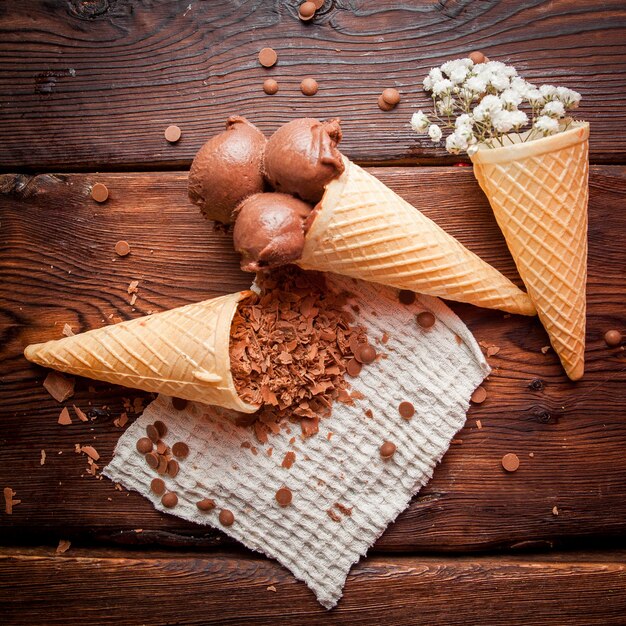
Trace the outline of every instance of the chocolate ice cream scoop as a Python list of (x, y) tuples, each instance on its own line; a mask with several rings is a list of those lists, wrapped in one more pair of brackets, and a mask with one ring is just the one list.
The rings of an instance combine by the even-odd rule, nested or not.
[(256, 271), (289, 263), (300, 258), (304, 244), (304, 221), (313, 208), (304, 202), (290, 195), (279, 193), (260, 193), (243, 200), (238, 210), (233, 233), (235, 249), (242, 255), (241, 266), (244, 271)]
[(267, 140), (261, 132), (244, 118), (239, 116), (231, 116), (227, 122), (227, 130), (215, 136), (205, 143), (197, 154), (192, 164), (189, 176), (188, 191), (190, 200), (199, 207), (207, 218), (228, 224), (234, 220), (233, 212), (239, 203), (247, 197), (263, 191), (264, 183), (261, 168), (263, 153)]
[(341, 154), (337, 148), (342, 136), (339, 119), (324, 122), (311, 118), (301, 118), (281, 126), (268, 140), (263, 161), (266, 178), (276, 191), (295, 195), (313, 204), (320, 200), (324, 192), (325, 185), (342, 173), (344, 168)]

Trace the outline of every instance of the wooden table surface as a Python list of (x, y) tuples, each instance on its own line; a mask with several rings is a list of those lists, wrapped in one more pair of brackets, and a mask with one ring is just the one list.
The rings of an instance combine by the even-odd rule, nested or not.
[[(10, 516), (0, 512), (0, 622), (14, 624), (199, 623), (484, 624), (623, 624), (626, 619), (626, 358), (624, 349), (606, 347), (602, 334), (611, 327), (626, 331), (626, 109), (626, 6), (623, 1), (327, 0), (312, 24), (297, 20), (298, 1), (25, 0), (0, 2), (0, 485), (13, 488), (19, 501)], [(477, 49), (511, 64), (530, 80), (565, 85), (583, 93), (579, 116), (591, 122), (587, 366), (584, 380), (572, 384), (564, 375), (538, 321), (456, 304), (452, 305), (484, 346), (497, 346), (484, 404), (470, 408), (466, 425), (427, 485), (351, 573), (339, 606), (329, 614), (317, 604), (311, 592), (277, 564), (244, 550), (221, 534), (154, 511), (147, 500), (87, 474), (85, 457), (74, 452), (75, 443), (95, 446), (106, 464), (123, 429), (113, 423), (125, 411), (131, 423), (149, 395), (79, 379), (74, 397), (59, 405), (41, 386), (47, 372), (26, 362), (21, 353), (28, 343), (61, 337), (66, 322), (77, 332), (247, 287), (250, 279), (240, 271), (228, 236), (213, 230), (186, 198), (186, 174), (196, 149), (233, 114), (244, 114), (268, 133), (286, 121), (304, 115), (343, 118), (345, 152), (489, 262), (521, 284), (488, 205), (469, 168), (410, 131), (410, 113), (428, 104), (420, 83), (429, 68)], [(400, 89), (403, 102), (391, 113), (378, 110), (377, 95), (388, 85)], [(76, 404), (91, 420), (57, 425), (60, 408)], [(257, 52), (267, 45), (278, 50), (279, 64), (267, 71), (257, 63)], [(304, 76), (315, 76), (321, 88), (314, 98), (302, 97), (297, 86)], [(520, 469), (510, 476), (501, 471), (500, 458), (509, 451), (521, 457)], [(101, 206), (89, 198), (94, 182), (106, 183), (111, 197)], [(164, 141), (163, 129), (177, 123), (184, 134), (175, 146)], [(280, 92), (267, 97), (260, 87), (268, 75), (279, 80)], [(112, 251), (120, 238), (129, 241), (133, 252), (123, 259)], [(139, 280), (138, 299), (131, 307), (127, 286)], [(60, 539), (72, 541), (67, 553), (54, 553)]]

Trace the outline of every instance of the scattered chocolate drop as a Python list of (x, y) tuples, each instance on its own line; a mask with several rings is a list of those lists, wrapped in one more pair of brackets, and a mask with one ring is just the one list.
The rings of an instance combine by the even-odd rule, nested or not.
[(310, 1), (307, 1), (300, 5), (299, 10), (299, 18), (303, 21), (307, 21), (311, 20), (315, 16), (316, 6), (314, 2)]
[(388, 460), (395, 454), (396, 450), (396, 445), (389, 441), (385, 441), (380, 448), (380, 455), (384, 460)]
[(175, 507), (178, 503), (178, 498), (176, 494), (177, 493), (169, 492), (163, 495), (161, 499), (162, 504), (167, 508), (171, 508)]
[(92, 186), (91, 193), (91, 198), (97, 202), (101, 203), (105, 202), (108, 198), (109, 194), (108, 188), (102, 183), (96, 183)]
[(416, 318), (417, 324), (421, 327), (426, 329), (430, 328), (435, 324), (436, 320), (434, 314), (428, 311), (424, 311), (417, 314)]
[(285, 507), (291, 504), (292, 498), (292, 494), (291, 490), (285, 487), (281, 487), (276, 493), (275, 498), (278, 503), (281, 507)]
[(318, 84), (316, 80), (312, 78), (306, 78), (302, 80), (300, 87), (303, 94), (307, 96), (311, 96), (315, 95), (318, 91)]
[(612, 329), (607, 331), (604, 335), (604, 339), (608, 347), (616, 347), (620, 345), (622, 341), (622, 333), (618, 330)]
[(156, 453), (152, 452), (146, 454), (144, 458), (149, 466), (153, 469), (157, 470), (159, 463), (159, 457)]
[(164, 134), (166, 140), (170, 143), (175, 143), (179, 141), (181, 137), (182, 133), (181, 129), (175, 125), (170, 125), (165, 129)]
[(469, 54), (470, 61), (471, 59), (474, 64), (480, 64), (486, 62), (487, 59), (483, 53), (479, 51), (474, 51)]
[(117, 255), (122, 257), (127, 256), (130, 252), (130, 246), (127, 241), (121, 240), (115, 244), (115, 251)]
[(359, 362), (363, 364), (369, 364), (375, 361), (377, 353), (374, 347), (369, 344), (361, 344), (356, 351), (354, 355), (355, 359)]
[(412, 418), (415, 413), (415, 409), (413, 404), (407, 401), (402, 401), (399, 406), (399, 413), (403, 419), (408, 420)]
[(222, 525), (227, 527), (232, 525), (235, 520), (234, 514), (230, 510), (224, 509), (219, 512), (219, 520)]
[(277, 61), (277, 54), (274, 49), (267, 47), (260, 51), (258, 56), (260, 64), (265, 67), (272, 67)]
[(277, 93), (279, 88), (277, 81), (271, 78), (269, 78), (264, 81), (263, 85), (263, 89), (265, 93), (269, 95), (273, 95)]
[(156, 429), (160, 438), (164, 438), (167, 434), (168, 430), (166, 425), (163, 421), (159, 420), (158, 420), (154, 422), (154, 426)]
[(357, 362), (356, 358), (352, 358), (347, 364), (346, 369), (348, 375), (352, 377), (356, 377), (360, 374), (362, 367), (361, 363)]
[(145, 455), (151, 452), (153, 448), (153, 443), (148, 437), (143, 437), (138, 440), (136, 444), (136, 448), (138, 452)]
[(154, 478), (151, 482), (151, 490), (157, 495), (164, 495), (166, 488), (165, 484), (163, 480), (159, 478)]
[(502, 457), (501, 463), (503, 468), (508, 472), (515, 472), (519, 467), (520, 461), (517, 455), (513, 453), (508, 453)]
[(154, 425), (152, 424), (151, 424), (146, 427), (146, 432), (148, 437), (152, 442), (156, 444), (159, 440), (160, 439), (158, 431)]
[(487, 397), (487, 393), (485, 388), (481, 386), (478, 386), (471, 396), (470, 399), (473, 403), (478, 404), (484, 402)]
[(216, 505), (215, 501), (211, 499), (206, 498), (201, 500), (196, 503), (197, 508), (202, 511), (209, 511), (214, 509)]
[(189, 447), (183, 442), (176, 442), (172, 447), (172, 454), (179, 459), (183, 459), (187, 457), (189, 453)]

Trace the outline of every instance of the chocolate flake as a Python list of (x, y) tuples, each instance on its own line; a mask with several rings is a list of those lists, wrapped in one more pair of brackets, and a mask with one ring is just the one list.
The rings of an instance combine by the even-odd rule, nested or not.
[(65, 376), (55, 371), (51, 371), (47, 376), (43, 383), (43, 385), (47, 392), (58, 402), (63, 402), (74, 394), (75, 379), (72, 377)]
[(331, 508), (327, 510), (328, 517), (329, 516), (333, 521), (338, 522), (342, 521), (340, 515)]
[(61, 539), (56, 549), (56, 554), (62, 554), (68, 551), (71, 545), (71, 542), (68, 540)]
[(292, 451), (288, 451), (285, 455), (285, 456), (281, 464), (283, 468), (290, 469), (294, 463), (296, 459), (296, 454)]
[(65, 323), (62, 331), (64, 336), (69, 337), (74, 336), (75, 334), (72, 329), (72, 328), (69, 324)]
[(87, 416), (80, 408), (75, 405), (72, 405), (75, 413), (79, 420), (85, 422), (89, 421)]
[(3, 493), (5, 501), (5, 510), (6, 514), (11, 515), (13, 511), (13, 506), (20, 503), (20, 500), (14, 500), (13, 497), (17, 494), (10, 487), (6, 487), (3, 489)]
[(41, 452), (40, 465), (44, 466), (46, 458), (46, 453), (44, 449), (41, 449)]
[(347, 516), (351, 516), (352, 514), (353, 507), (348, 507), (338, 502), (333, 505), (342, 513)]
[(73, 423), (72, 422), (68, 409), (64, 406), (60, 413), (58, 420), (58, 424), (63, 425), (70, 425)]

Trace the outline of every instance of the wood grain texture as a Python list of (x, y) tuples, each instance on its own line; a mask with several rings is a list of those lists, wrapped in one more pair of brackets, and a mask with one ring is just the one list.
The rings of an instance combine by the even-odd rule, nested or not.
[[(187, 200), (185, 173), (134, 174), (3, 176), (0, 180), (0, 273), (0, 487), (13, 486), (22, 502), (10, 517), (0, 513), (3, 539), (21, 542), (65, 538), (150, 544), (211, 545), (224, 541), (223, 535), (156, 512), (140, 495), (116, 491), (111, 482), (85, 476), (86, 458), (73, 452), (75, 443), (95, 445), (107, 464), (121, 431), (112, 424), (123, 409), (123, 399), (145, 395), (115, 387), (78, 380), (76, 395), (64, 404), (75, 404), (96, 418), (89, 423), (56, 424), (61, 406), (41, 388), (46, 372), (26, 362), (21, 354), (26, 344), (61, 337), (64, 322), (78, 332), (128, 318), (247, 287), (251, 276), (241, 273), (228, 235), (215, 232)], [(621, 234), (626, 233), (626, 167), (594, 166), (591, 171), (587, 355), (587, 374), (579, 384), (567, 381), (553, 352), (541, 353), (548, 340), (538, 321), (461, 305), (452, 305), (480, 341), (502, 348), (490, 361), (494, 369), (487, 384), (489, 396), (485, 403), (471, 408), (466, 425), (428, 485), (380, 539), (376, 550), (450, 551), (571, 544), (622, 537), (626, 531), (626, 423), (624, 416), (626, 361), (624, 350), (607, 348), (601, 337), (609, 327), (625, 331), (626, 255)], [(488, 206), (468, 167), (375, 168), (375, 174), (485, 259), (515, 279), (514, 266)], [(100, 206), (88, 197), (91, 184), (101, 180), (110, 188), (110, 201)], [(504, 474), (499, 459), (507, 452), (518, 453), (522, 465), (514, 475)], [(128, 240), (133, 252), (119, 259), (112, 250), (119, 238)], [(131, 280), (140, 280), (137, 303), (131, 308), (126, 289)], [(46, 449), (47, 463), (40, 465), (40, 449)]]
[(5, 623), (16, 624), (109, 624), (114, 623), (155, 624), (347, 624), (361, 626), (371, 624), (463, 626), (467, 624), (500, 625), (513, 616), (516, 624), (542, 626), (546, 624), (598, 626), (622, 624), (626, 606), (626, 566), (620, 556), (598, 555), (597, 560), (572, 556), (559, 560), (540, 558), (427, 558), (421, 557), (369, 558), (354, 568), (348, 578), (343, 598), (335, 609), (327, 611), (317, 604), (311, 592), (272, 560), (224, 555), (114, 552), (104, 553), (73, 549), (61, 556), (55, 556), (52, 549), (0, 550), (0, 607)]
[[(408, 122), (413, 110), (430, 106), (420, 84), (430, 68), (480, 48), (491, 57), (511, 63), (530, 81), (566, 85), (584, 94), (579, 116), (591, 122), (591, 157), (593, 162), (625, 162), (624, 132), (626, 113), (620, 104), (626, 99), (626, 7), (622, 0), (591, 2), (587, 0), (524, 1), (420, 0), (327, 0), (313, 23), (304, 24), (297, 19), (298, 0), (213, 0), (209, 2), (158, 0), (25, 0), (0, 6), (0, 127), (7, 129), (0, 144), (0, 166), (6, 171), (86, 171), (187, 167), (202, 142), (221, 129), (228, 115), (245, 114), (268, 134), (290, 119), (307, 115), (343, 118), (345, 153), (357, 162), (394, 164), (458, 160), (413, 133)], [(383, 87), (398, 87), (403, 100), (393, 112), (381, 112), (375, 103)], [(268, 71), (259, 65), (256, 55), (263, 46), (273, 46), (279, 54), (278, 64)], [(298, 85), (306, 75), (317, 78), (321, 88), (314, 98), (302, 97)], [(180, 125), (184, 135), (177, 145), (168, 145), (162, 133), (171, 123)], [(281, 90), (274, 96), (266, 96), (260, 87), (268, 75), (278, 80)]]

